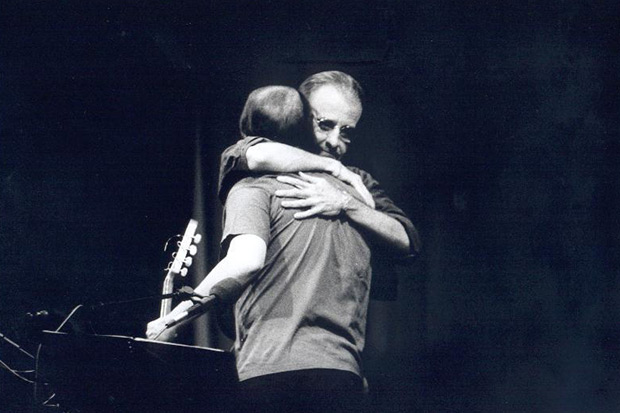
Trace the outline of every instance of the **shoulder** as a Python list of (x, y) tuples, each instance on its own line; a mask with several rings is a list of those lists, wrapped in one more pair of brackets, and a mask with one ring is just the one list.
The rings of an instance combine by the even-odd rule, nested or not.
[(235, 143), (224, 150), (223, 155), (231, 155), (238, 152), (248, 150), (246, 149), (250, 147), (260, 143), (266, 142), (270, 142), (270, 140), (266, 138), (255, 136), (248, 136), (250, 137), (245, 137), (239, 140)]
[(260, 137), (245, 137), (227, 148), (221, 153), (220, 160), (218, 182), (218, 195), (222, 203), (224, 203), (229, 191), (233, 184), (241, 178), (249, 173), (249, 169), (247, 165), (246, 153), (249, 148), (257, 144), (270, 141), (268, 139)]
[(271, 142), (267, 138), (251, 136), (253, 137), (246, 137), (239, 140), (235, 143), (225, 149), (220, 156), (220, 167), (226, 170), (231, 169), (235, 169), (239, 163), (244, 164), (245, 154), (248, 148), (263, 142)]
[[(244, 177), (234, 184), (229, 193), (228, 197), (232, 197), (232, 202), (244, 202), (250, 198), (260, 198), (268, 202), (274, 199), (276, 190), (286, 188), (288, 184), (278, 181), (277, 177), (285, 174), (274, 175), (276, 174), (262, 175), (257, 174)], [(226, 204), (229, 204), (228, 198)]]
[(244, 189), (269, 190), (278, 187), (278, 182), (276, 179), (276, 175), (251, 175), (243, 178), (234, 184), (230, 191), (231, 195), (234, 191), (238, 191)]

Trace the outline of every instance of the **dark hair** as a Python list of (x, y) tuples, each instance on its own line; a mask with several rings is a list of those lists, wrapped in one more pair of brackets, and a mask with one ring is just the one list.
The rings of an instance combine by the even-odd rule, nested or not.
[(251, 92), (247, 99), (239, 121), (239, 126), (242, 136), (259, 136), (279, 140), (287, 140), (293, 135), (298, 133), (301, 124), (304, 118), (304, 105), (298, 92), (294, 88), (283, 86), (265, 86)]
[(361, 105), (362, 101), (363, 95), (363, 90), (361, 86), (352, 76), (340, 71), (324, 71), (312, 75), (305, 80), (303, 82), (299, 87), (299, 91), (308, 101), (311, 94), (317, 89), (322, 86), (328, 85), (333, 86), (345, 93), (349, 94), (358, 100)]

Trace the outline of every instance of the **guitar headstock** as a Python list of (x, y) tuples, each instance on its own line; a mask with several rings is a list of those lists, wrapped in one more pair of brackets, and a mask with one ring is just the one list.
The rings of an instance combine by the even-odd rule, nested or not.
[[(162, 291), (162, 295), (167, 295), (172, 293), (174, 286), (174, 280), (177, 275), (186, 276), (193, 260), (192, 258), (197, 252), (197, 245), (201, 239), (201, 235), (196, 233), (198, 225), (196, 220), (190, 219), (189, 223), (181, 240), (176, 243), (178, 248), (177, 251), (172, 254), (173, 260), (169, 262), (166, 270), (167, 274), (164, 280)], [(160, 317), (163, 317), (171, 311), (172, 299), (168, 298), (162, 300), (160, 310)]]
[(190, 219), (189, 223), (181, 240), (176, 243), (178, 250), (172, 254), (173, 260), (169, 262), (166, 270), (168, 274), (186, 276), (188, 272), (188, 268), (192, 265), (193, 257), (197, 252), (197, 244), (199, 244), (201, 240), (201, 235), (197, 233), (198, 222), (196, 220)]

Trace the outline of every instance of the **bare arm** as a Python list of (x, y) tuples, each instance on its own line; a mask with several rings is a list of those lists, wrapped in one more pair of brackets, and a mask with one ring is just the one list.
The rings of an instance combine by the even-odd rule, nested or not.
[[(212, 287), (221, 281), (227, 278), (234, 278), (242, 285), (247, 285), (252, 279), (256, 272), (263, 267), (266, 253), (266, 245), (263, 239), (255, 235), (249, 234), (243, 234), (234, 237), (231, 241), (226, 257), (215, 266), (212, 270), (194, 290), (196, 294), (203, 296), (209, 295)], [(174, 338), (175, 333), (174, 329), (167, 331), (160, 335), (161, 332), (165, 330), (166, 323), (174, 319), (176, 315), (185, 311), (193, 305), (192, 301), (187, 300), (180, 303), (167, 315), (152, 321), (148, 323), (147, 328), (146, 337), (163, 341), (168, 341)]]
[(388, 244), (404, 255), (409, 254), (410, 248), (410, 241), (404, 227), (400, 222), (386, 214), (370, 208), (363, 203), (352, 197), (348, 194), (344, 193), (345, 198), (342, 204), (341, 210), (351, 221), (359, 225), (363, 228), (369, 231), (380, 239)]
[(350, 185), (361, 195), (365, 202), (369, 207), (374, 208), (375, 204), (373, 199), (367, 188), (364, 185), (360, 176), (349, 170), (339, 161), (332, 158), (316, 155), (295, 147), (276, 142), (262, 142), (248, 148), (246, 152), (246, 156), (248, 168), (252, 171), (263, 172), (272, 172), (281, 173), (286, 172), (315, 171), (327, 172), (344, 182)]
[(276, 191), (276, 196), (286, 198), (294, 198), (282, 201), (282, 206), (286, 208), (309, 208), (294, 214), (295, 219), (303, 219), (318, 215), (325, 216), (336, 216), (344, 213), (350, 220), (400, 252), (408, 255), (410, 248), (410, 240), (403, 226), (399, 221), (384, 213), (370, 208), (347, 193), (336, 188), (324, 179), (300, 173), (301, 179), (285, 176), (278, 177), (279, 181), (288, 183), (296, 188)]

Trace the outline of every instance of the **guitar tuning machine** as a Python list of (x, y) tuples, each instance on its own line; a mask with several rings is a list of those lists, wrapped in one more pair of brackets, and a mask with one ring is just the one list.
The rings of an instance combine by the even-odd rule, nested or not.
[(184, 277), (188, 274), (188, 269), (186, 268), (182, 268), (180, 272), (180, 274), (183, 278)]
[(193, 256), (194, 255), (197, 253), (197, 249), (196, 245), (193, 245), (193, 244), (189, 246), (188, 250), (189, 254)]
[(184, 264), (188, 267), (192, 265), (193, 261), (192, 257), (186, 257), (184, 260)]
[(202, 239), (202, 235), (198, 233), (194, 235), (193, 240), (195, 244), (199, 244), (200, 243)]

